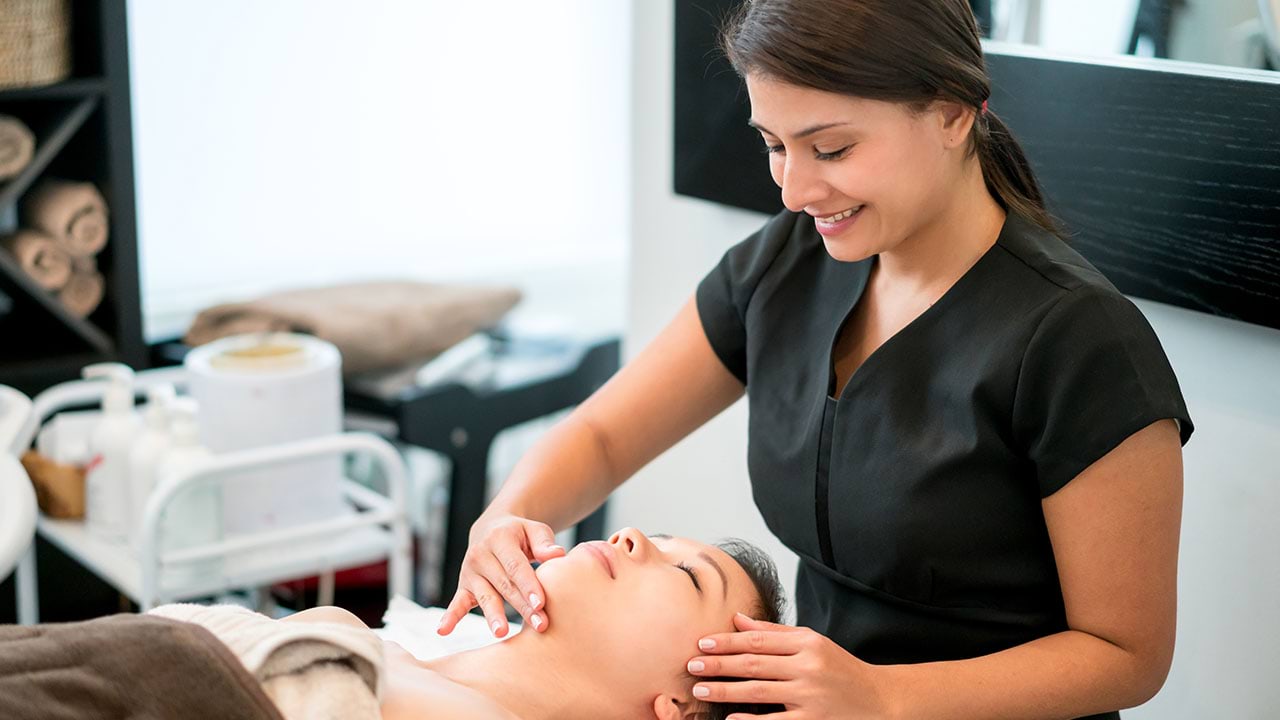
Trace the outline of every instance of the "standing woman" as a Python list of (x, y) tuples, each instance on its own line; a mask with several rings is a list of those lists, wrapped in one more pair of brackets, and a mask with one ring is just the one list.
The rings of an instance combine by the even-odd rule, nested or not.
[(725, 254), (670, 325), (614, 378), (528, 453), (471, 533), (471, 545), (441, 633), (477, 603), (502, 635), (504, 597), (538, 630), (554, 621), (554, 599), (542, 595), (529, 564), (556, 556), (552, 530), (574, 524), (645, 464), (746, 393), (749, 401), (748, 462), (755, 499), (770, 529), (801, 558), (796, 587), (797, 629), (739, 618), (738, 632), (704, 638), (690, 664), (700, 699), (784, 704), (783, 718), (1109, 718), (1152, 697), (1164, 683), (1173, 653), (1182, 480), (1181, 449), (1193, 430), (1175, 375), (1153, 331), (1135, 306), (1060, 237), (1021, 148), (993, 111), (976, 22), (966, 0), (755, 0), (744, 4), (723, 28), (723, 50), (747, 84), (753, 114), (787, 210)]

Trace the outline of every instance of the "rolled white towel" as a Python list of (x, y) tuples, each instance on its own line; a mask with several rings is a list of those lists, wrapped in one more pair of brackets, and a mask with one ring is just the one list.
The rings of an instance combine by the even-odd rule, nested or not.
[(39, 184), (24, 200), (23, 213), (26, 224), (44, 232), (53, 238), (74, 258), (93, 256), (102, 250), (108, 239), (108, 217), (105, 199), (92, 183), (49, 179)]
[(35, 138), (31, 130), (19, 119), (8, 115), (0, 115), (0, 181), (11, 179), (26, 169), (34, 156)]
[(50, 290), (59, 290), (67, 284), (73, 272), (72, 258), (51, 238), (40, 231), (22, 229), (13, 235), (0, 240), (0, 244), (12, 255), (24, 272), (43, 288)]

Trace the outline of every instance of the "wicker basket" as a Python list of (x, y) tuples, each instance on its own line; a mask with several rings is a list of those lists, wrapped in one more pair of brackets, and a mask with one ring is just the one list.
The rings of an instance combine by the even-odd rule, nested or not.
[(70, 0), (0, 0), (0, 88), (28, 87), (53, 83), (66, 79), (71, 73), (70, 19)]

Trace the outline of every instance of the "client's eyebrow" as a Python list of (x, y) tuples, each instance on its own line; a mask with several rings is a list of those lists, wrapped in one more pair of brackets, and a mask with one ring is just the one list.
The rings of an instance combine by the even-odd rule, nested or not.
[(727, 587), (728, 583), (726, 574), (719, 564), (708, 554), (704, 551), (700, 551), (698, 555), (713, 567), (720, 576), (722, 583), (723, 599), (727, 601)]
[[(728, 584), (727, 575), (719, 564), (708, 554), (704, 551), (699, 551), (698, 556), (710, 564), (720, 577), (722, 582), (722, 591), (723, 599), (727, 601), (727, 588)], [(674, 539), (670, 535), (658, 533), (648, 536), (652, 539), (656, 539), (669, 540)]]

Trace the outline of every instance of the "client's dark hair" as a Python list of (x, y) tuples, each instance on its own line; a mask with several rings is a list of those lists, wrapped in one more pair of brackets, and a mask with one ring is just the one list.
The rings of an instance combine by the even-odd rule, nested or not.
[[(738, 539), (728, 539), (714, 544), (733, 558), (747, 573), (759, 597), (759, 603), (748, 614), (756, 619), (774, 623), (782, 623), (786, 610), (785, 593), (773, 561), (766, 553), (748, 542)], [(785, 711), (784, 706), (769, 704), (735, 703), (708, 703), (704, 713), (697, 716), (715, 720), (722, 720), (734, 713), (763, 714)], [(737, 678), (697, 678), (714, 681), (733, 681)]]

